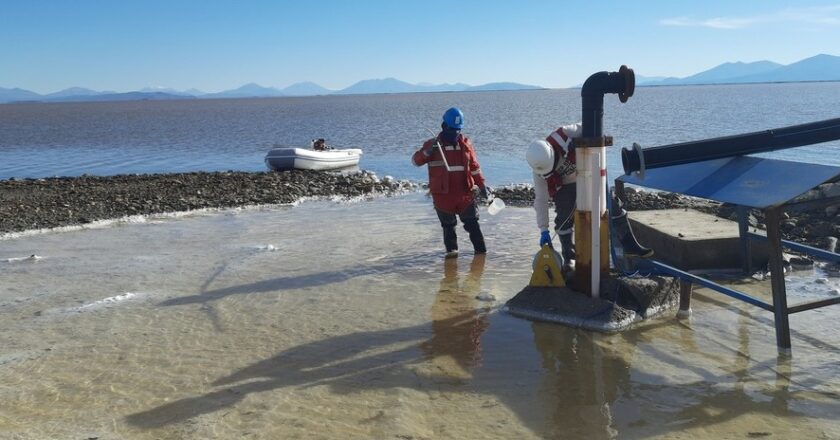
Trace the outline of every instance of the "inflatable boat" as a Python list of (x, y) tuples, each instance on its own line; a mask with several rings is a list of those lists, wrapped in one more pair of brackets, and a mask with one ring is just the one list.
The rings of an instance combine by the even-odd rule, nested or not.
[(362, 149), (332, 149), (320, 151), (311, 149), (283, 147), (270, 150), (265, 157), (265, 163), (269, 170), (273, 170), (277, 171), (294, 169), (317, 170), (328, 170), (345, 168), (358, 165), (362, 153)]

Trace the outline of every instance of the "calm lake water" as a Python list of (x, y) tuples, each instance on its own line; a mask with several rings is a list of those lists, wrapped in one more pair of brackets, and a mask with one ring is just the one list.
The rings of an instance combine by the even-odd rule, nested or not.
[[(481, 214), (489, 255), (473, 256), (464, 232), (458, 229), (463, 252), (457, 260), (443, 260), (440, 226), (426, 195), (413, 194), (355, 202), (308, 201), (296, 206), (272, 206), (124, 219), (74, 228), (2, 236), (0, 242), (0, 437), (4, 439), (560, 439), (840, 439), (840, 331), (836, 306), (791, 315), (792, 358), (777, 356), (772, 314), (704, 289), (695, 289), (692, 318), (678, 321), (672, 312), (612, 336), (514, 318), (499, 309), (528, 283), (537, 243), (533, 209), (508, 207), (496, 216)], [(578, 91), (534, 91), (205, 101), (0, 105), (0, 178), (206, 170), (262, 170), (262, 157), (274, 143), (301, 145), (319, 135), (340, 146), (365, 148), (362, 168), (403, 178), (424, 179), (426, 170), (411, 167), (409, 157), (451, 104), (463, 107), (490, 184), (525, 182), (531, 179), (521, 151), (528, 141), (580, 116)], [(605, 130), (620, 145), (655, 145), (751, 131), (838, 117), (840, 83), (814, 84), (641, 88), (625, 106), (607, 97)], [(792, 273), (787, 279), (790, 305), (840, 294), (840, 281), (818, 270)], [(775, 156), (840, 165), (837, 143), (777, 152)], [(729, 280), (739, 289), (769, 302), (769, 281)], [(618, 173), (618, 150), (612, 149), (610, 172)]]
[[(425, 170), (412, 167), (409, 157), (438, 126), (444, 109), (458, 105), (466, 114), (465, 133), (472, 137), (491, 186), (531, 181), (523, 151), (529, 140), (544, 137), (557, 126), (580, 120), (580, 90), (544, 90), (536, 91), (412, 94), (254, 99), (0, 105), (0, 178), (66, 175), (140, 173), (210, 170), (264, 170), (263, 156), (274, 145), (307, 146), (311, 138), (322, 137), (338, 147), (362, 148), (365, 153), (359, 166), (379, 174), (419, 180), (425, 178)], [(606, 95), (604, 132), (614, 137), (615, 145), (609, 152), (608, 169), (614, 177), (621, 173), (619, 147), (630, 147), (634, 141), (645, 147), (768, 129), (840, 116), (840, 83), (776, 84), (639, 88), (628, 102), (620, 105), (616, 95)], [(840, 164), (840, 143), (834, 142), (771, 153), (770, 156), (822, 163)]]
[[(233, 210), (23, 237), (0, 243), (0, 438), (19, 439), (597, 439), (750, 439), (840, 439), (840, 334), (835, 307), (791, 315), (793, 359), (777, 358), (771, 313), (702, 289), (696, 289), (691, 320), (676, 320), (673, 312), (615, 336), (516, 319), (498, 309), (528, 283), (535, 246), (533, 209), (510, 208), (481, 220), (491, 253), (477, 258), (466, 248), (458, 259), (443, 260), (439, 226), (426, 196), (417, 194), (357, 203), (308, 202), (299, 206)], [(801, 288), (788, 290), (791, 304), (823, 297), (840, 285), (835, 277), (826, 284), (799, 280)], [(757, 282), (737, 287), (768, 301), (769, 282)], [(312, 219), (323, 219), (330, 227), (312, 227)], [(41, 260), (17, 259), (35, 253)]]

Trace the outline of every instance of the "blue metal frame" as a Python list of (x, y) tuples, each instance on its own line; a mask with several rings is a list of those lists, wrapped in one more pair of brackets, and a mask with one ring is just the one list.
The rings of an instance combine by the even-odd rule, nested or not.
[(656, 272), (673, 276), (711, 289), (736, 299), (743, 301), (761, 308), (768, 311), (773, 311), (773, 305), (765, 302), (759, 299), (739, 291), (726, 287), (704, 278), (689, 273), (654, 260), (649, 262), (652, 267)]
[[(839, 167), (744, 156), (682, 164), (649, 170), (645, 175), (624, 175), (616, 179), (616, 185), (631, 184), (693, 196), (735, 205), (738, 218), (742, 267), (745, 273), (752, 273), (751, 242), (766, 241), (770, 246), (769, 265), (771, 276), (772, 304), (655, 260), (637, 261), (637, 267), (653, 272), (677, 277), (686, 282), (685, 297), (681, 290), (681, 310), (689, 308), (691, 284), (697, 284), (774, 313), (777, 344), (782, 351), (790, 350), (789, 314), (840, 303), (840, 297), (824, 299), (788, 306), (782, 260), (783, 247), (823, 260), (840, 263), (840, 255), (802, 244), (782, 239), (780, 228), (782, 211), (785, 205), (804, 193), (825, 182), (836, 180), (840, 173)], [(767, 236), (749, 232), (748, 216), (750, 208), (763, 210), (766, 216)], [(806, 202), (810, 204), (830, 203), (834, 198), (822, 201)], [(782, 180), (773, 176), (786, 176)], [(791, 209), (798, 203), (791, 203)]]
[[(821, 249), (787, 240), (781, 240), (781, 242), (785, 247), (814, 257), (818, 259), (838, 263), (840, 263), (840, 254), (829, 252)], [(751, 232), (747, 232), (746, 235), (750, 240), (763, 241), (768, 241), (768, 237)]]

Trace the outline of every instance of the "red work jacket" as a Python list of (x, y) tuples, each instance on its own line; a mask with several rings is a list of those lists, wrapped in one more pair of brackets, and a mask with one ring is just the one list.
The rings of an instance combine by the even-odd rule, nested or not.
[[(469, 138), (459, 133), (455, 145), (447, 144), (440, 136), (426, 141), (421, 149), (414, 153), (412, 160), (415, 166), (428, 165), (429, 187), (435, 207), (440, 210), (452, 214), (459, 214), (473, 202), (474, 196), (472, 190), (476, 185), (480, 188), (485, 186), (484, 180), (476, 154)], [(438, 141), (443, 148), (446, 160), (449, 166), (448, 172), (441, 156), (440, 149), (435, 146)]]

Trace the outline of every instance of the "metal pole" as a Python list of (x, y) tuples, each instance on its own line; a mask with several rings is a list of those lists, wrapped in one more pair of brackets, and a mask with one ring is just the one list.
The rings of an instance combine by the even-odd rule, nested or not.
[(680, 288), (679, 309), (677, 315), (678, 318), (688, 318), (691, 314), (691, 299), (692, 289), (693, 285), (692, 282), (681, 278), (680, 283)]
[(768, 240), (770, 245), (769, 262), (771, 277), (771, 283), (777, 345), (783, 354), (789, 354), (791, 347), (789, 320), (786, 296), (780, 227), (781, 217), (781, 207), (772, 207), (765, 210)]
[(742, 268), (745, 274), (752, 274), (752, 260), (750, 239), (748, 233), (749, 225), (748, 220), (749, 216), (749, 212), (748, 208), (739, 205), (736, 209), (737, 210), (739, 231), (739, 241), (741, 252), (742, 264)]

